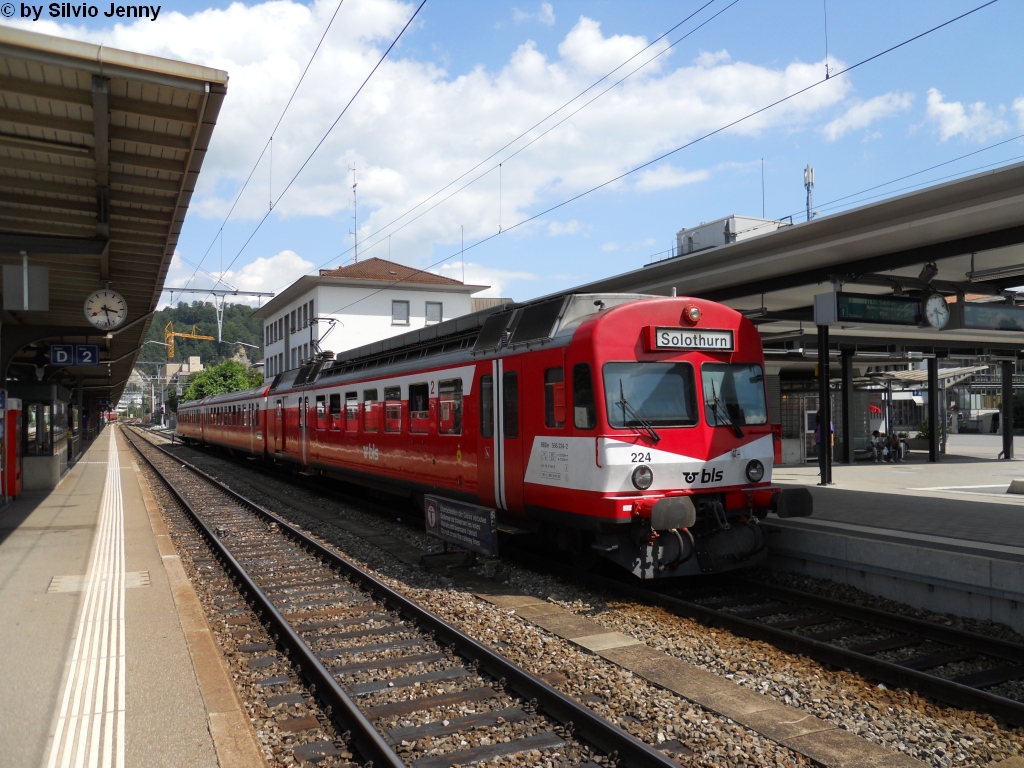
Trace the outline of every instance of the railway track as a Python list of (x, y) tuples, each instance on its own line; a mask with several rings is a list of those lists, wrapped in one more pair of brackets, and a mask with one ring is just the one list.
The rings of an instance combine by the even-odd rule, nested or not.
[(871, 679), (893, 686), (904, 687), (957, 707), (988, 713), (1016, 725), (1024, 725), (1024, 646), (1006, 641), (897, 614), (733, 576), (719, 580), (711, 590), (641, 586), (590, 572), (583, 572), (536, 554), (515, 549), (515, 557), (523, 563), (632, 599), (664, 608), (675, 614), (725, 629), (737, 635), (767, 642), (785, 651), (800, 654), (835, 667), (849, 669)]
[[(126, 429), (125, 437), (162, 480), (208, 544), (218, 565), (222, 566), (294, 666), (340, 731), (347, 731), (352, 751), (360, 760), (378, 766), (442, 768), (528, 753), (557, 755), (560, 765), (582, 765), (675, 766), (676, 762), (462, 632), (262, 507), (248, 500), (199, 469)], [(311, 754), (339, 754), (333, 743), (308, 744)], [(245, 646), (255, 653), (271, 650), (267, 642)], [(284, 684), (287, 680), (269, 676), (260, 685)], [(467, 733), (475, 746), (467, 747)]]
[(944, 703), (991, 714), (1011, 724), (1024, 725), (1024, 645), (881, 610), (822, 597), (806, 592), (733, 576), (709, 588), (666, 587), (659, 585), (640, 586), (594, 573), (584, 573), (517, 550), (516, 555), (531, 564), (631, 600), (656, 605), (672, 613), (727, 630), (737, 635), (767, 642), (784, 651), (800, 654), (837, 668), (849, 669), (871, 679), (893, 686), (909, 688)]

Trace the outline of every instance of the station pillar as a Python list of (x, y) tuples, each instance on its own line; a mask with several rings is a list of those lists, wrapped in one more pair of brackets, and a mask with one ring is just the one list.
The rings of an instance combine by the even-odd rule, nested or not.
[(1013, 439), (1013, 386), (1014, 362), (1004, 361), (1001, 364), (1001, 408), (1000, 421), (1002, 436), (1002, 450), (1001, 457), (1005, 460), (1010, 460), (1014, 458)]
[(832, 439), (831, 430), (832, 420), (830, 396), (829, 345), (829, 329), (827, 325), (817, 325), (818, 349), (819, 393), (819, 415), (816, 427), (818, 438), (819, 463), (820, 471), (820, 485), (829, 485), (832, 481), (831, 475), (832, 461)]
[(939, 424), (939, 408), (938, 357), (929, 357), (927, 361), (928, 405), (928, 415), (929, 433), (928, 442), (929, 462), (938, 462), (939, 453), (940, 431), (944, 425)]
[(841, 430), (843, 435), (841, 461), (846, 464), (853, 464), (854, 458), (852, 427), (853, 373), (853, 350), (843, 349), (841, 353), (842, 395)]

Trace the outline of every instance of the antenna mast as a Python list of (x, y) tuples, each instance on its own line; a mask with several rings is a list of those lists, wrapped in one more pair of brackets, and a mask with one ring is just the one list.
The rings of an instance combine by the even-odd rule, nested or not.
[(815, 176), (813, 167), (808, 164), (805, 169), (804, 174), (804, 184), (806, 191), (806, 211), (807, 221), (810, 221), (812, 217), (812, 191), (814, 186)]

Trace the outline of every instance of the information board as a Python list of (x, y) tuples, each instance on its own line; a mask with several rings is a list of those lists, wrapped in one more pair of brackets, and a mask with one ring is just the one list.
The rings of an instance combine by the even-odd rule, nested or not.
[(975, 329), (1020, 332), (1024, 332), (1024, 307), (1001, 304), (992, 304), (964, 303), (962, 309), (962, 328)]
[(838, 292), (815, 295), (815, 323), (821, 325), (846, 322), (850, 323), (919, 326), (922, 321), (921, 301), (916, 298), (902, 296), (861, 294)]
[(488, 556), (497, 556), (497, 535), (496, 510), (440, 497), (427, 495), (425, 499), (425, 522), (427, 532), (443, 540), (468, 550)]
[(75, 366), (93, 366), (99, 364), (99, 346), (92, 344), (51, 344), (50, 349), (50, 365), (62, 367)]

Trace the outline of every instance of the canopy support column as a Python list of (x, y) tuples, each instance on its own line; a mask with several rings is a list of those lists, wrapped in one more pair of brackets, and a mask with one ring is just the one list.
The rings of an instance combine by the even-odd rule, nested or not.
[(1014, 362), (1004, 361), (1001, 364), (1001, 388), (1002, 392), (1000, 421), (1002, 434), (1002, 448), (1001, 459), (1010, 460), (1014, 458), (1013, 437), (1013, 384)]
[(817, 325), (818, 343), (819, 399), (818, 421), (817, 428), (820, 475), (820, 485), (831, 485), (831, 466), (832, 462), (831, 437), (831, 409), (829, 383), (830, 376), (829, 367), (829, 330), (827, 325)]
[(937, 462), (939, 458), (939, 443), (942, 426), (939, 422), (939, 399), (940, 395), (938, 384), (938, 357), (931, 357), (927, 359), (928, 399), (928, 415), (929, 433), (928, 440), (929, 462)]
[(852, 383), (853, 377), (853, 350), (843, 349), (841, 353), (842, 397), (841, 429), (843, 437), (842, 444), (842, 462), (851, 465), (854, 461), (854, 455), (851, 411), (852, 413), (853, 387)]

